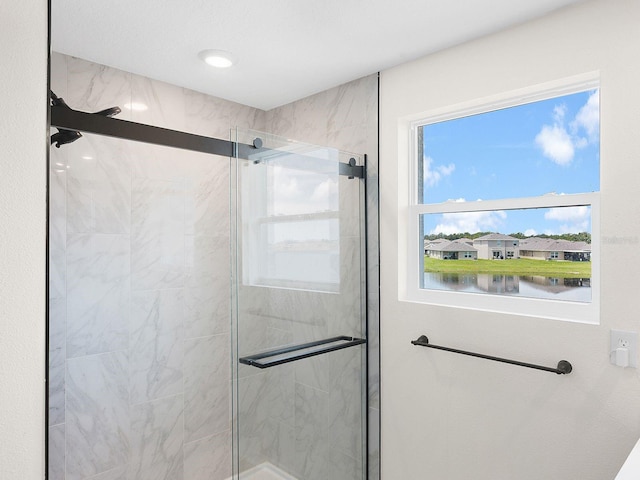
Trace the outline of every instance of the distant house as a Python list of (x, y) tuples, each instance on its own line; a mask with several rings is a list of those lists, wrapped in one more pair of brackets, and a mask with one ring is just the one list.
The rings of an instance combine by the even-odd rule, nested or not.
[(519, 258), (519, 239), (506, 235), (497, 233), (493, 233), (474, 239), (473, 241), (473, 245), (477, 250), (479, 259), (504, 259)]
[(449, 241), (443, 239), (439, 239), (428, 243), (425, 246), (425, 254), (433, 258), (444, 259), (451, 259), (455, 260), (460, 259), (465, 259), (474, 260), (478, 258), (478, 250), (468, 243), (460, 240)]
[(591, 245), (585, 242), (576, 242), (564, 240), (559, 240), (535, 237), (523, 239), (520, 243), (520, 257), (544, 260), (588, 261), (591, 261)]

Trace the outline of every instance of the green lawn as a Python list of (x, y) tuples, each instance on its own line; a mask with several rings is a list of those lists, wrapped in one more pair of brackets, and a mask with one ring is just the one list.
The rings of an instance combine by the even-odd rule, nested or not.
[(563, 278), (591, 278), (591, 262), (550, 261), (526, 259), (496, 260), (444, 260), (436, 259), (424, 256), (424, 272), (451, 273), (464, 273), (468, 274), (481, 273), (528, 276), (541, 276)]

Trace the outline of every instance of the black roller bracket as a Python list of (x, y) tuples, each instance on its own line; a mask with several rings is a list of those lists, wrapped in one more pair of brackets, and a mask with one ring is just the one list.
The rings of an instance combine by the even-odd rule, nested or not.
[(565, 360), (559, 361), (556, 368), (548, 367), (492, 356), (446, 347), (430, 344), (427, 336), (422, 335), (416, 340), (410, 342), (414, 345), (431, 348), (450, 352), (499, 362), (545, 371), (562, 375), (568, 374), (572, 372), (572, 367), (571, 363)]

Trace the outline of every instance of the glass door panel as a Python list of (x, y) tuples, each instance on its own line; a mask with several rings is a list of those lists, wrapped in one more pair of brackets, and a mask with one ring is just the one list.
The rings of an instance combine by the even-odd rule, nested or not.
[(257, 137), (263, 144), (248, 155), (249, 159), (236, 159), (232, 221), (235, 227), (233, 282), (234, 386), (234, 473), (241, 478), (360, 479), (365, 477), (366, 399), (366, 329), (364, 287), (364, 180), (340, 174), (340, 163), (354, 162), (362, 166), (362, 158), (329, 148), (297, 143), (262, 133), (238, 131), (238, 143), (253, 144)]

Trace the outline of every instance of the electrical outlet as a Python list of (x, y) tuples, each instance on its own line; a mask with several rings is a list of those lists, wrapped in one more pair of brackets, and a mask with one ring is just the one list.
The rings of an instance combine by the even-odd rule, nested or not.
[(624, 348), (628, 349), (629, 367), (637, 368), (638, 340), (638, 333), (631, 331), (611, 330), (610, 345), (610, 362), (615, 365), (616, 363), (616, 357), (615, 353), (618, 348)]

